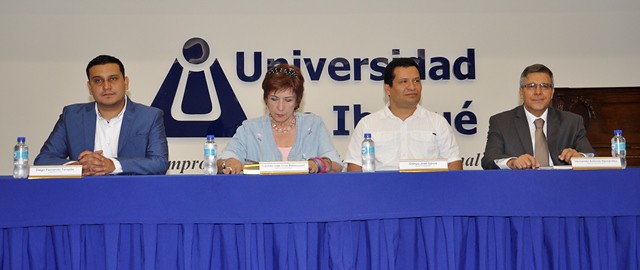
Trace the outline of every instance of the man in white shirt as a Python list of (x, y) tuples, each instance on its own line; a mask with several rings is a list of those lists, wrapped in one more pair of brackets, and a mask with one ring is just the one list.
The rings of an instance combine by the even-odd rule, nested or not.
[(419, 68), (416, 62), (410, 58), (398, 58), (390, 62), (384, 70), (384, 90), (389, 99), (388, 104), (382, 109), (367, 116), (360, 120), (351, 136), (345, 161), (347, 165), (347, 171), (362, 171), (361, 148), (361, 143), (364, 138), (364, 133), (371, 133), (375, 146), (376, 170), (399, 170), (399, 163), (401, 159), (413, 159), (442, 158), (447, 159), (449, 170), (462, 170), (462, 164), (457, 144), (451, 127), (442, 116), (432, 112), (419, 105), (422, 88)]
[(125, 76), (124, 67), (120, 60), (112, 56), (100, 55), (88, 63), (86, 70), (88, 79), (87, 86), (95, 102), (69, 105), (65, 107), (52, 132), (34, 161), (34, 165), (83, 165), (83, 175), (130, 174), (165, 174), (168, 168), (168, 149), (163, 119), (163, 111), (132, 102), (126, 95), (129, 79)]
[[(541, 167), (541, 163), (549, 163), (545, 166), (562, 165), (569, 165), (573, 157), (592, 156), (595, 151), (587, 139), (582, 117), (573, 113), (559, 110), (549, 106), (553, 97), (554, 89), (553, 73), (545, 65), (535, 64), (525, 68), (521, 74), (519, 92), (524, 104), (511, 110), (491, 116), (485, 152), (482, 161), (482, 169), (533, 169)], [(534, 156), (534, 147), (536, 143), (536, 127), (534, 122), (538, 119), (542, 119), (542, 129), (548, 150), (544, 156)]]

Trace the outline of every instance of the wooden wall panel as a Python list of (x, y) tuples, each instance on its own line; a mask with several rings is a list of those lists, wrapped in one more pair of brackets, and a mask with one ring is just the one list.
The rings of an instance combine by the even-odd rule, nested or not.
[(611, 156), (610, 140), (613, 135), (613, 130), (617, 129), (621, 129), (627, 141), (627, 162), (629, 167), (640, 167), (640, 87), (613, 87), (611, 88), (556, 88), (554, 94), (553, 105), (561, 110), (570, 111), (582, 115), (585, 121), (588, 137), (598, 156)]

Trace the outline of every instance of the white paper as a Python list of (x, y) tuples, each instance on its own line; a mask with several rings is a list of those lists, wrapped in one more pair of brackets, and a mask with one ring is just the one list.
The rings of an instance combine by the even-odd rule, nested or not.
[(617, 157), (577, 157), (571, 159), (573, 170), (586, 170), (607, 169), (622, 169), (621, 160)]
[(400, 172), (421, 172), (444, 171), (448, 171), (448, 164), (447, 159), (414, 159), (410, 160), (400, 160), (399, 164), (399, 168)]
[(82, 177), (82, 165), (57, 165), (35, 166), (35, 165), (30, 167), (29, 172), (29, 179), (57, 178), (78, 178)]
[(308, 161), (283, 161), (279, 162), (260, 162), (260, 174), (308, 174), (309, 168)]

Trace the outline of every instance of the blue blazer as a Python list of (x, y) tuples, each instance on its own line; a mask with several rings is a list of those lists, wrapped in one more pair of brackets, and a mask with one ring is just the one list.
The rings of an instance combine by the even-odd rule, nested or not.
[[(165, 174), (168, 168), (168, 147), (163, 120), (163, 110), (132, 102), (127, 96), (127, 107), (124, 115), (120, 133), (117, 159), (122, 165), (123, 174)], [(53, 130), (41, 149), (39, 154), (34, 161), (34, 165), (60, 165), (76, 159), (84, 151), (94, 151), (94, 147), (96, 127), (96, 119), (95, 102), (80, 104), (74, 104), (65, 107)]]
[[(243, 163), (247, 160), (252, 160), (260, 162), (265, 161), (282, 161), (283, 157), (276, 144), (271, 125), (271, 121), (269, 115), (265, 115), (260, 117), (244, 121), (224, 150), (220, 155), (219, 159), (235, 158)], [(295, 114), (296, 120), (296, 131), (295, 140), (287, 159), (291, 161), (298, 160), (307, 160), (313, 157), (327, 157), (336, 162), (342, 164), (339, 154), (333, 145), (326, 127), (320, 117), (311, 113), (301, 113), (299, 112)]]

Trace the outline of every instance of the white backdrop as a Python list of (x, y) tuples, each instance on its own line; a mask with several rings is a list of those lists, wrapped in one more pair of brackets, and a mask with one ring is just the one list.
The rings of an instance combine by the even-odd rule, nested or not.
[[(288, 1), (284, 2), (244, 1), (237, 3), (219, 3), (215, 1), (124, 1), (98, 2), (73, 0), (56, 2), (44, 1), (1, 1), (0, 6), (0, 79), (2, 84), (0, 144), (5, 154), (0, 155), (0, 175), (11, 175), (13, 146), (17, 136), (26, 136), (32, 162), (65, 105), (89, 101), (84, 70), (88, 61), (99, 54), (111, 54), (123, 60), (130, 82), (130, 96), (134, 101), (150, 105), (173, 62), (181, 54), (183, 44), (192, 37), (201, 37), (210, 44), (212, 56), (219, 60), (248, 118), (260, 116), (265, 112), (261, 97), (260, 81), (249, 83), (241, 81), (236, 74), (236, 53), (260, 51), (265, 57), (283, 57), (292, 61), (292, 50), (301, 50), (303, 56), (316, 62), (320, 58), (392, 58), (392, 49), (400, 49), (400, 56), (416, 56), (416, 49), (426, 49), (426, 58), (441, 56), (453, 61), (469, 48), (475, 49), (476, 80), (424, 81), (422, 105), (436, 112), (451, 112), (453, 119), (467, 99), (473, 102), (468, 109), (478, 117), (477, 133), (472, 135), (456, 134), (463, 156), (468, 159), (466, 169), (478, 169), (474, 159), (483, 152), (490, 116), (518, 105), (518, 77), (524, 66), (541, 62), (554, 70), (556, 87), (639, 86), (640, 80), (637, 69), (640, 58), (640, 1), (544, 1), (528, 2), (495, 0), (479, 1)], [(333, 105), (361, 104), (364, 111), (374, 112), (385, 104), (382, 82), (368, 80), (369, 68), (363, 68), (363, 80), (339, 82), (330, 79), (325, 69), (319, 82), (307, 79), (302, 110), (320, 114), (330, 131), (338, 127)], [(169, 138), (170, 161), (197, 160), (201, 158), (203, 138)], [(342, 155), (346, 150), (347, 136), (334, 136), (334, 143)], [(352, 114), (347, 115), (347, 129), (353, 130)], [(218, 139), (219, 148), (224, 148), (227, 139)], [(181, 173), (175, 166), (169, 173)], [(183, 173), (199, 173), (199, 170), (187, 170)]]

